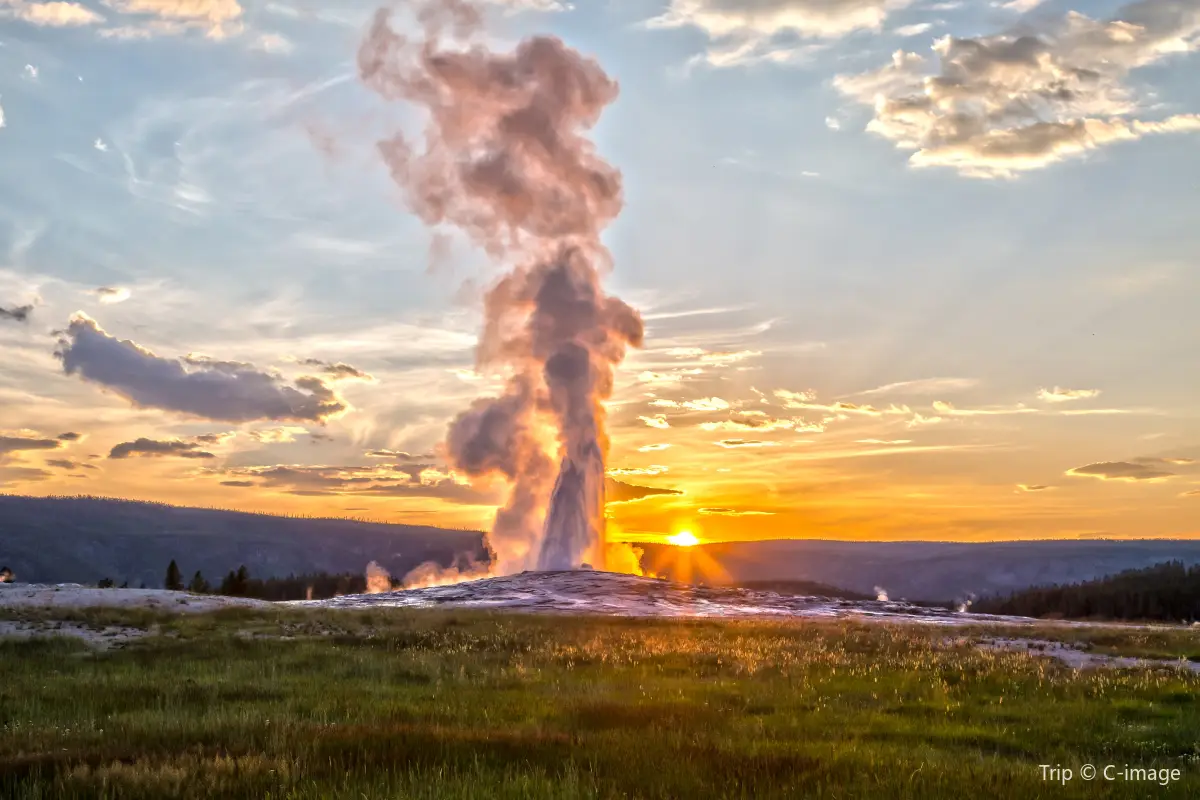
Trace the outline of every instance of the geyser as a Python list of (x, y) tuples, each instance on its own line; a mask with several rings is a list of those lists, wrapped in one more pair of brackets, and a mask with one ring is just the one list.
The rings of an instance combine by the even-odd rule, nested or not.
[(502, 476), (510, 486), (506, 502), (497, 512), (490, 535), (496, 573), (606, 565), (604, 478), (608, 448), (603, 401), (612, 395), (614, 371), (630, 346), (641, 346), (644, 325), (636, 310), (603, 292), (600, 279), (612, 260), (599, 235), (622, 207), (620, 173), (597, 156), (586, 134), (619, 90), (596, 62), (551, 37), (537, 36), (522, 41), (511, 53), (493, 53), (483, 41), (483, 13), (462, 0), (409, 2), (419, 35), (396, 32), (389, 9), (378, 11), (357, 56), (362, 82), (385, 98), (412, 103), (428, 112), (422, 147), (399, 132), (378, 146), (409, 207), (429, 226), (454, 225), (507, 270), (485, 295), (483, 329), (475, 357), (479, 371), (507, 376), (500, 395), (478, 399), (451, 423), (445, 445), (452, 467), (472, 477)]

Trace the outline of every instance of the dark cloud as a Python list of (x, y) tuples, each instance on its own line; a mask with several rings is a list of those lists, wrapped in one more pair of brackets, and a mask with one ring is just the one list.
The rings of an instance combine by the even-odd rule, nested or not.
[(33, 310), (33, 305), (26, 305), (22, 306), (9, 308), (4, 307), (0, 307), (0, 320), (5, 319), (20, 322), (27, 322)]
[(1139, 461), (1133, 462), (1099, 462), (1068, 470), (1066, 475), (1098, 478), (1102, 480), (1143, 481), (1162, 479), (1172, 477), (1176, 474), (1156, 467), (1151, 463), (1143, 463)]
[(222, 481), (220, 485), (229, 487), (242, 488), (248, 488), (253, 487), (256, 485), (253, 481), (237, 480), (232, 480), (228, 481)]
[(716, 442), (718, 446), (729, 449), (738, 448), (753, 448), (773, 446), (778, 446), (777, 442), (754, 440), (736, 438), (734, 439), (726, 439)]
[(134, 455), (150, 457), (173, 456), (192, 459), (214, 459), (216, 455), (199, 449), (199, 443), (193, 442), (152, 440), (145, 438), (139, 438), (134, 441), (121, 443), (113, 447), (109, 454), (109, 459), (124, 459)]
[(674, 489), (651, 487), (630, 484), (610, 478), (606, 478), (606, 502), (613, 503), (635, 502), (652, 496), (675, 495), (684, 495), (683, 491)]
[(416, 461), (421, 460), (428, 461), (437, 457), (431, 453), (413, 455), (407, 452), (384, 449), (366, 451), (366, 456), (374, 458), (382, 458), (395, 459), (401, 461)]
[(40, 482), (53, 477), (53, 473), (44, 469), (28, 467), (6, 467), (0, 466), (0, 486), (10, 483), (31, 482)]
[(57, 438), (62, 441), (73, 442), (82, 440), (85, 436), (83, 434), (75, 432), (67, 432), (59, 435)]
[(0, 435), (0, 456), (20, 451), (39, 450), (52, 450), (61, 448), (63, 444), (60, 440), (40, 437), (16, 436), (6, 436)]
[(110, 389), (139, 407), (163, 409), (219, 421), (290, 420), (322, 422), (346, 409), (345, 404), (319, 378), (305, 377), (295, 381), (295, 388), (287, 385), (277, 376), (259, 370), (248, 364), (191, 356), (181, 359), (162, 358), (128, 340), (119, 340), (107, 334), (90, 318), (80, 315), (72, 319), (60, 342), (59, 356), (67, 374), (75, 374)]
[(49, 466), (55, 467), (67, 470), (76, 469), (85, 469), (96, 470), (99, 468), (94, 465), (80, 462), (69, 459), (48, 459), (45, 463)]
[(722, 507), (707, 507), (698, 509), (698, 514), (712, 516), (763, 516), (774, 515), (775, 512), (754, 510), (739, 510)]
[(340, 362), (327, 362), (313, 358), (300, 360), (301, 365), (318, 367), (323, 373), (329, 375), (335, 380), (355, 379), (369, 381), (374, 379), (371, 375), (350, 365)]

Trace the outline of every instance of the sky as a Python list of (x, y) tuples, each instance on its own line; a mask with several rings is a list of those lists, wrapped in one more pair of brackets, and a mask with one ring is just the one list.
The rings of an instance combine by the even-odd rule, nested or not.
[[(504, 50), (530, 34), (554, 35), (600, 63), (621, 90), (592, 133), (599, 154), (623, 173), (624, 209), (603, 236), (614, 262), (606, 287), (643, 313), (646, 345), (625, 358), (609, 405), (610, 537), (650, 541), (687, 529), (703, 541), (782, 538), (993, 541), (1011, 538), (1200, 537), (1200, 323), (1200, 192), (1200, 0), (951, 2), (908, 0), (492, 0), (488, 8), (493, 46)], [(503, 271), (458, 233), (428, 228), (407, 209), (376, 144), (399, 129), (420, 130), (420, 114), (374, 94), (358, 77), (355, 57), (376, 3), (248, 0), (0, 1), (0, 493), (40, 495), (93, 494), (211, 507), (486, 529), (505, 487), (455, 474), (441, 448), (448, 423), (503, 377), (474, 371), (483, 292)]]

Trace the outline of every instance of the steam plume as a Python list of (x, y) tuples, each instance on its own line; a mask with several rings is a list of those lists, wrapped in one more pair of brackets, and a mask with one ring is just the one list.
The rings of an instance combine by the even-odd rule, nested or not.
[(611, 265), (599, 234), (622, 208), (620, 173), (598, 157), (585, 135), (619, 91), (599, 65), (550, 36), (526, 38), (510, 53), (494, 53), (482, 42), (482, 13), (464, 0), (416, 0), (410, 4), (422, 33), (415, 39), (394, 30), (390, 10), (378, 10), (357, 57), (363, 82), (386, 99), (414, 103), (429, 114), (422, 147), (399, 133), (379, 144), (380, 153), (411, 209), (431, 226), (456, 226), (508, 271), (486, 294), (483, 330), (477, 351), (477, 368), (509, 375), (502, 395), (478, 399), (451, 424), (446, 443), (452, 465), (470, 476), (502, 476), (510, 486), (506, 503), (498, 510), (490, 536), (498, 572), (605, 565), (604, 464), (608, 449), (603, 400), (612, 395), (614, 371), (629, 346), (640, 347), (644, 328), (637, 311), (601, 290), (601, 277)]
[(882, 602), (889, 602), (889, 597), (886, 589), (879, 586), (875, 586), (874, 589), (876, 596), (877, 601)]
[(392, 590), (390, 573), (383, 567), (375, 561), (370, 561), (366, 567), (365, 573), (366, 585), (366, 594), (374, 594), (385, 593)]

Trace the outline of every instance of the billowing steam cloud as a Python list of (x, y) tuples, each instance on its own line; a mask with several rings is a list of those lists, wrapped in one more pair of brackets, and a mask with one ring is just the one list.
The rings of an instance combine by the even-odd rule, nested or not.
[(599, 234), (623, 207), (620, 173), (598, 157), (585, 135), (619, 90), (598, 64), (551, 37), (532, 37), (507, 53), (492, 53), (482, 42), (482, 13), (464, 0), (416, 0), (411, 4), (422, 32), (415, 40), (393, 29), (391, 11), (379, 10), (357, 57), (363, 83), (388, 100), (407, 101), (429, 112), (421, 148), (400, 134), (380, 143), (379, 150), (412, 210), (431, 226), (450, 225), (459, 228), (508, 270), (486, 295), (484, 328), (477, 352), (478, 367), (511, 375), (501, 396), (478, 399), (451, 424), (446, 445), (454, 467), (470, 476), (503, 476), (511, 488), (490, 532), (499, 572), (605, 565), (604, 464), (608, 449), (602, 401), (612, 395), (614, 371), (629, 346), (640, 347), (644, 328), (637, 311), (603, 291), (599, 280), (611, 263)]
[(391, 577), (389, 571), (373, 560), (366, 565), (365, 572), (366, 594), (378, 594), (392, 591)]

